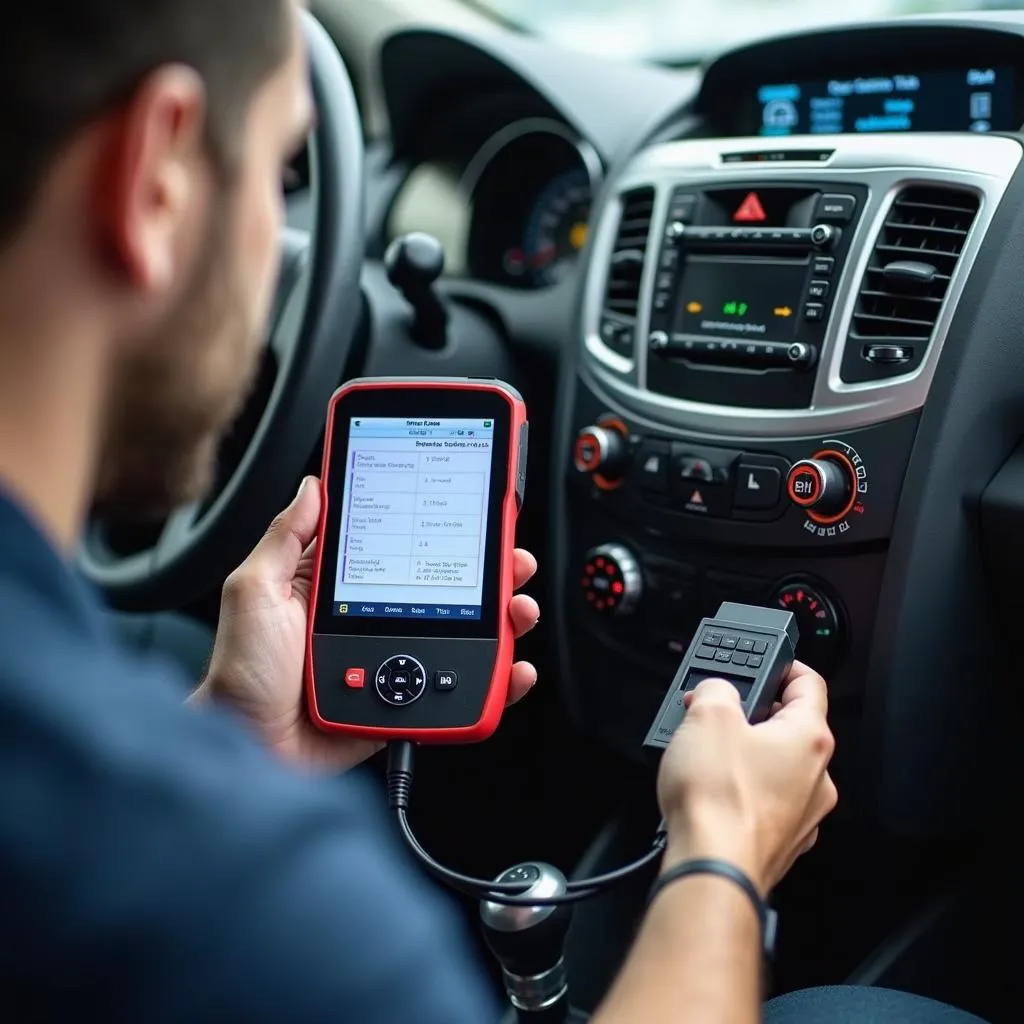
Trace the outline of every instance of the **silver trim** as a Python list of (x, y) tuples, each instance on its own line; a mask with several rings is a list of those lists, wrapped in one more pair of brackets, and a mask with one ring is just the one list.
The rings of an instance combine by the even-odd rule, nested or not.
[(568, 989), (566, 968), (564, 958), (560, 958), (555, 966), (540, 974), (531, 976), (514, 975), (502, 967), (502, 972), (505, 989), (510, 1001), (515, 1008), (528, 1012), (539, 1013), (552, 1007), (565, 997)]
[[(583, 299), (582, 375), (628, 411), (667, 426), (714, 436), (783, 437), (842, 432), (905, 415), (923, 407), (955, 310), (999, 202), (1024, 153), (1016, 140), (992, 136), (926, 135), (887, 135), (786, 137), (785, 148), (835, 150), (829, 160), (764, 164), (723, 162), (722, 153), (759, 152), (782, 142), (760, 138), (685, 141), (654, 146), (638, 155), (616, 182), (614, 192), (597, 214), (591, 262)], [(654, 394), (646, 389), (648, 332), (658, 243), (664, 230), (671, 189), (681, 185), (718, 185), (750, 179), (784, 183), (792, 179), (860, 183), (868, 188), (868, 199), (852, 240), (851, 256), (836, 284), (834, 307), (818, 365), (810, 409), (768, 410), (714, 405)], [(967, 186), (978, 193), (981, 205), (950, 286), (926, 358), (914, 372), (884, 381), (850, 385), (840, 380), (840, 367), (860, 285), (876, 237), (898, 192), (908, 185), (937, 183)], [(620, 194), (645, 185), (656, 189), (647, 260), (642, 277), (634, 360), (626, 359), (604, 346), (599, 333), (607, 276), (622, 204)]]

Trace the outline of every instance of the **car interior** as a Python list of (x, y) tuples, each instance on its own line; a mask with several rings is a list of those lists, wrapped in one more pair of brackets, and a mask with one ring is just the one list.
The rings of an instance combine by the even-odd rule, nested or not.
[[(536, 553), (541, 569), (528, 588), (542, 605), (541, 623), (516, 649), (538, 667), (539, 683), (485, 744), (423, 749), (410, 817), (423, 844), (443, 864), (486, 879), (523, 860), (545, 860), (576, 878), (616, 869), (649, 849), (659, 818), (644, 737), (700, 620), (728, 601), (791, 610), (800, 628), (798, 655), (828, 679), (839, 807), (773, 897), (780, 930), (765, 995), (849, 982), (927, 995), (996, 1023), (1020, 1019), (1012, 964), (1023, 907), (1019, 742), (1024, 709), (1014, 642), (1024, 595), (1024, 13), (979, 3), (864, 3), (856, 20), (806, 3), (479, 0), (319, 0), (305, 18), (318, 123), (283, 184), (288, 211), (275, 313), (257, 387), (222, 449), (214, 493), (156, 526), (93, 522), (80, 550), (82, 572), (104, 592), (127, 642), (177, 662), (198, 681), (210, 650), (223, 582), (321, 459), (325, 411), (333, 390), (355, 376), (402, 375), (499, 377), (522, 392), (531, 418), (528, 481), (516, 542)], [(576, 906), (565, 952), (571, 1002), (585, 1014), (599, 1006), (643, 914), (654, 867)], [(481, 941), (481, 960), (501, 992), (499, 968)], [(462, 901), (469, 927), (479, 935), (479, 905)], [(614, 592), (593, 587), (595, 571), (615, 579)]]

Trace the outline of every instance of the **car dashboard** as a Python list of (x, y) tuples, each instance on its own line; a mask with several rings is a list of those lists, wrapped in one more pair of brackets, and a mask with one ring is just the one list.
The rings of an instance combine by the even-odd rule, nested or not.
[(392, 239), (416, 229), (437, 235), (447, 250), (446, 296), (499, 322), (511, 348), (543, 353), (557, 374), (554, 412), (533, 444), (548, 479), (531, 478), (534, 500), (542, 499), (551, 626), (560, 692), (577, 725), (606, 748), (638, 761), (644, 735), (697, 622), (729, 600), (793, 610), (802, 633), (798, 655), (829, 678), (843, 807), (869, 815), (893, 832), (923, 836), (956, 832), (988, 818), (1006, 793), (978, 785), (998, 771), (1021, 707), (1004, 682), (1011, 660), (1006, 613), (1017, 603), (1018, 558), (1007, 543), (1024, 516), (1013, 482), (1024, 425), (1024, 353), (1018, 295), (1024, 264), (1024, 15), (909, 18), (769, 39), (723, 54), (698, 69), (657, 69), (607, 62), (509, 34), (482, 39), (434, 28), (402, 31), (384, 43), (380, 65), (392, 136), (374, 146), (369, 251), (378, 260)]

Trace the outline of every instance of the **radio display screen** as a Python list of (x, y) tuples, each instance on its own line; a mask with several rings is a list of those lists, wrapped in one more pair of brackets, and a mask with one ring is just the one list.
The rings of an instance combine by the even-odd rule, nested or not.
[(1015, 73), (1011, 67), (978, 67), (960, 69), (877, 75), (761, 85), (756, 91), (761, 136), (777, 137), (798, 134), (845, 134), (890, 132), (1011, 131), (1017, 129)]
[(681, 278), (674, 332), (695, 337), (789, 343), (796, 334), (808, 269), (806, 262), (789, 260), (749, 260), (693, 254), (686, 259)]

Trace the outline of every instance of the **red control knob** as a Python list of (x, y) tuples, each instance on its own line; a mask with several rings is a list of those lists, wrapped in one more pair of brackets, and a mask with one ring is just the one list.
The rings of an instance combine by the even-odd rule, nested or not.
[(822, 524), (838, 522), (847, 516), (855, 504), (857, 492), (857, 477), (853, 466), (848, 458), (839, 451), (822, 451), (810, 459), (802, 460), (792, 466), (787, 479), (787, 493), (792, 502), (805, 510), (811, 519)]
[(610, 489), (618, 485), (628, 462), (628, 445), (626, 428), (619, 420), (603, 419), (596, 425), (584, 428), (577, 436), (573, 452), (573, 460), (576, 470), (581, 473), (589, 474), (596, 484), (604, 489)]

